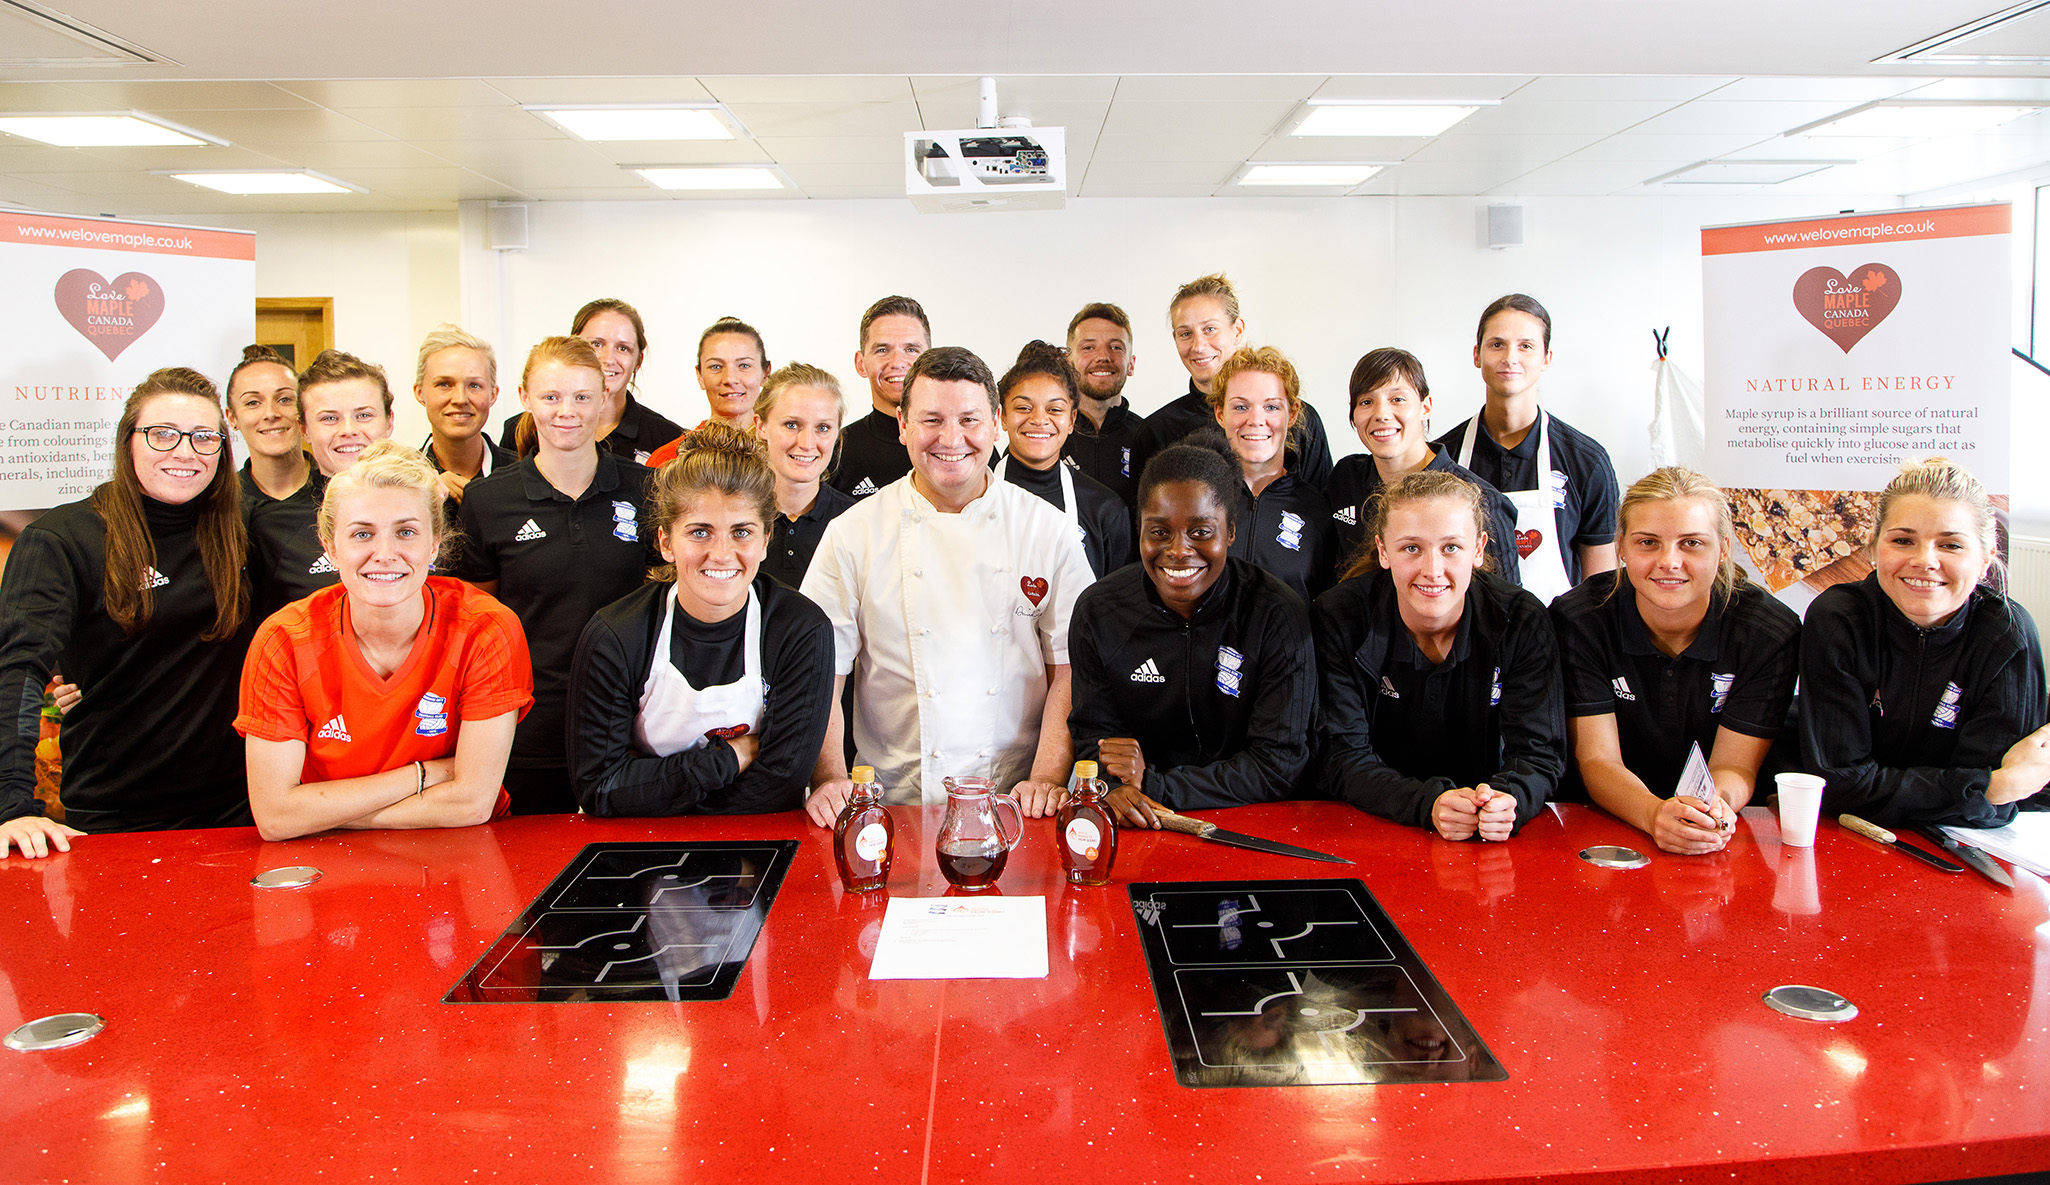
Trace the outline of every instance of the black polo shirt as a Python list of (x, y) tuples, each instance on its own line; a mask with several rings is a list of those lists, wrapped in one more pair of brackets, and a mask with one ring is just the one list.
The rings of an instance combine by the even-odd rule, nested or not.
[(1658, 649), (1636, 605), (1634, 588), (1620, 570), (1596, 574), (1554, 601), (1550, 610), (1560, 645), (1568, 716), (1615, 716), (1624, 765), (1656, 796), (1672, 797), (1692, 746), (1698, 743), (1705, 758), (1712, 753), (1718, 727), (1765, 740), (1775, 739), (1784, 725), (1798, 674), (1800, 620), (1792, 610), (1748, 580), (1736, 587), (1726, 604), (1714, 599), (1694, 643), (1670, 660)]
[(510, 765), (523, 768), (565, 767), (565, 708), (570, 670), (578, 638), (595, 612), (643, 585), (650, 564), (659, 563), (655, 525), (649, 521), (646, 506), (651, 470), (602, 452), (591, 485), (574, 501), (553, 487), (531, 457), (469, 485), (459, 513), (463, 537), (454, 575), (475, 583), (497, 582), (496, 597), (521, 618), (533, 665), (535, 704), (517, 728)]
[[(1198, 390), (1191, 379), (1185, 394), (1163, 406), (1147, 417), (1136, 447), (1133, 468), (1135, 476), (1143, 476), (1144, 462), (1205, 424), (1216, 423), (1216, 417), (1208, 402), (1208, 397)], [(1314, 406), (1305, 403), (1303, 417), (1295, 444), (1284, 451), (1284, 466), (1320, 491), (1326, 486), (1332, 473), (1332, 458), (1324, 425)]]
[(780, 513), (774, 516), (767, 551), (759, 570), (793, 589), (800, 587), (825, 530), (830, 522), (857, 501), (822, 481), (813, 504), (794, 520)]
[[(1584, 574), (1575, 547), (1615, 543), (1620, 492), (1610, 457), (1602, 445), (1557, 417), (1547, 415), (1547, 436), (1551, 456), (1547, 465), (1564, 476), (1564, 503), (1555, 507), (1557, 538), (1571, 546), (1561, 546), (1562, 557), (1569, 580), (1577, 585)], [(1473, 454), (1467, 468), (1501, 492), (1540, 489), (1536, 424), (1513, 450), (1502, 450), (1489, 433), (1484, 418), (1478, 415), (1432, 442), (1435, 448), (1448, 451), (1453, 461), (1458, 461), (1467, 423), (1477, 421)]]
[(1564, 770), (1566, 746), (1556, 640), (1545, 609), (1532, 594), (1482, 571), (1473, 575), (1454, 642), (1444, 662), (1432, 665), (1415, 645), (1401, 621), (1393, 579), (1384, 569), (1341, 583), (1316, 601), (1311, 614), (1320, 674), (1320, 783), (1327, 792), (1360, 808), (1408, 825), (1430, 827), (1433, 803), (1447, 790), (1481, 784), (1517, 797), (1517, 828), (1529, 822), (1552, 795)]
[[(1908, 620), (1870, 575), (1857, 583), (1832, 586), (1817, 597), (1808, 610), (1801, 636), (1801, 747), (1806, 770), (1826, 778), (1824, 814), (1852, 813), (1884, 826), (1921, 823), (1995, 828), (2011, 821), (2018, 806), (1988, 804), (1984, 795), (2008, 748), (2046, 722), (2044, 658), (2037, 630), (2026, 608), (1982, 585), (1943, 626), (1925, 629)], [(2050, 809), (2043, 793), (2019, 803), (2021, 809)]]
[(1082, 472), (1111, 490), (1130, 509), (1134, 507), (1140, 470), (1135, 463), (1136, 445), (1147, 421), (1130, 410), (1121, 400), (1107, 408), (1100, 430), (1078, 410), (1074, 428), (1062, 446), (1062, 456), (1073, 461)]
[[(1066, 466), (1074, 484), (1077, 502), (1077, 523), (1084, 552), (1094, 574), (1099, 578), (1132, 562), (1136, 558), (1133, 528), (1129, 510), (1113, 491), (1096, 482), (1064, 458), (1059, 464)], [(1057, 509), (1066, 511), (1058, 468), (1036, 470), (1022, 463), (1003, 466), (1006, 480), (1042, 498)]]
[[(1357, 560), (1360, 549), (1371, 544), (1366, 530), (1371, 517), (1367, 502), (1384, 485), (1372, 456), (1364, 453), (1345, 456), (1336, 463), (1326, 494), (1332, 508), (1332, 518), (1338, 542), (1338, 570), (1343, 573)], [(1514, 542), (1517, 510), (1507, 497), (1471, 471), (1457, 464), (1443, 448), (1435, 448), (1424, 470), (1443, 471), (1478, 486), (1483, 494), (1488, 537), (1487, 554), (1494, 564), (1493, 573), (1520, 585), (1519, 559)]]
[[(246, 527), (255, 507), (283, 500), (271, 496), (263, 491), (253, 476), (252, 461), (246, 459), (238, 474), (238, 482), (243, 520)], [(307, 460), (309, 479), (318, 472)]]
[[(643, 465), (655, 450), (682, 435), (682, 427), (639, 401), (629, 389), (620, 422), (611, 433), (597, 442), (600, 450), (627, 461)], [(504, 450), (517, 453), (517, 434), (520, 423), (528, 418), (527, 413), (521, 412), (506, 421), (499, 442)]]
[[(513, 450), (493, 443), (486, 438), (484, 442), (486, 453), (484, 465), (477, 477), (482, 478), (500, 469), (517, 463), (518, 457)], [(433, 447), (433, 439), (431, 435), (420, 445), (420, 451), (438, 473), (445, 471)]]
[(894, 415), (872, 410), (869, 414), (842, 429), (838, 463), (828, 482), (835, 488), (857, 499), (865, 498), (912, 471), (912, 465), (907, 450), (900, 440), (900, 423)]
[(1281, 579), (1306, 603), (1332, 585), (1338, 548), (1329, 503), (1322, 493), (1290, 472), (1284, 472), (1256, 496), (1248, 493), (1229, 551), (1230, 556), (1248, 561)]
[(252, 581), (252, 617), (258, 624), (282, 607), (338, 582), (338, 576), (318, 537), (317, 518), (328, 480), (316, 467), (310, 470), (307, 482), (287, 498), (244, 503), (248, 510), (249, 565)]

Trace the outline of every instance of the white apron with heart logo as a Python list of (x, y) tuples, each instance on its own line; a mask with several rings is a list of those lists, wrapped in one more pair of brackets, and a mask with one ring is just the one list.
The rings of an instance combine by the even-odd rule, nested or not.
[[(1518, 538), (1510, 540), (1519, 553), (1520, 584), (1545, 604), (1573, 588), (1557, 532), (1556, 509), (1564, 505), (1566, 486), (1564, 474), (1553, 468), (1547, 433), (1548, 415), (1540, 410), (1535, 429), (1537, 436), (1535, 459), (1540, 475), (1539, 488), (1521, 491), (1501, 491), (1515, 507)], [(1482, 416), (1478, 413), (1468, 421), (1457, 460), (1461, 466), (1470, 468)], [(1523, 523), (1538, 536), (1536, 544), (1527, 554), (1522, 547)]]
[(673, 617), (678, 610), (673, 589), (664, 599), (664, 615), (641, 696), (635, 724), (635, 738), (645, 751), (660, 757), (707, 745), (710, 731), (745, 725), (750, 735), (759, 735), (765, 708), (766, 686), (761, 675), (761, 612), (756, 592), (750, 587), (744, 628), (742, 676), (736, 682), (699, 689), (693, 688), (670, 660)]

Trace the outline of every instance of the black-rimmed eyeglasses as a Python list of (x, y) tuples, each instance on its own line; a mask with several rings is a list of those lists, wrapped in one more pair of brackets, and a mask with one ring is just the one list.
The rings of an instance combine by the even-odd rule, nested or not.
[(200, 455), (213, 455), (220, 451), (225, 440), (225, 433), (210, 429), (199, 429), (183, 431), (167, 426), (151, 426), (134, 429), (134, 433), (143, 435), (151, 448), (160, 452), (169, 452), (175, 450), (182, 439), (189, 438), (194, 452)]

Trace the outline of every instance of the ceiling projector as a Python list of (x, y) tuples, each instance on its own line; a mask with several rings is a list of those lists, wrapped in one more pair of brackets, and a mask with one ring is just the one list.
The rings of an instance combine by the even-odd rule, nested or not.
[(994, 80), (983, 78), (978, 128), (955, 131), (918, 131), (905, 133), (906, 188), (915, 208), (926, 213), (988, 212), (1014, 210), (1047, 210), (1064, 208), (1067, 187), (1064, 128), (1033, 128), (1027, 119), (1012, 117), (997, 121)]

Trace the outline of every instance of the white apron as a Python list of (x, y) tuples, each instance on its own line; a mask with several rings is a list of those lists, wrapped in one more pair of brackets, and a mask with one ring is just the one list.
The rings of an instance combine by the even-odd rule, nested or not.
[(748, 734), (760, 735), (767, 688), (761, 675), (761, 613), (755, 590), (749, 588), (743, 643), (743, 673), (737, 682), (694, 690), (670, 660), (673, 617), (677, 610), (674, 591), (664, 597), (664, 616), (640, 699), (634, 728), (636, 740), (645, 751), (659, 757), (707, 745), (710, 731), (745, 726)]
[[(1556, 509), (1565, 505), (1566, 485), (1564, 474), (1553, 468), (1547, 434), (1548, 415), (1540, 410), (1535, 429), (1538, 435), (1534, 458), (1540, 474), (1540, 483), (1537, 489), (1518, 491), (1501, 490), (1517, 510), (1515, 538), (1510, 541), (1519, 554), (1520, 585), (1546, 604), (1573, 587), (1566, 567), (1562, 541), (1553, 537), (1557, 534)], [(1457, 460), (1460, 465), (1470, 469), (1482, 415), (1478, 413), (1468, 422)]]
[[(1077, 497), (1072, 477), (1065, 461), (1057, 461), (1055, 467), (1058, 471), (1064, 504), (1062, 511), (1076, 538), (1086, 549), (1088, 542), (1087, 531), (1079, 522)], [(1004, 482), (1009, 459), (1006, 455), (999, 460), (993, 472), (994, 480)]]

